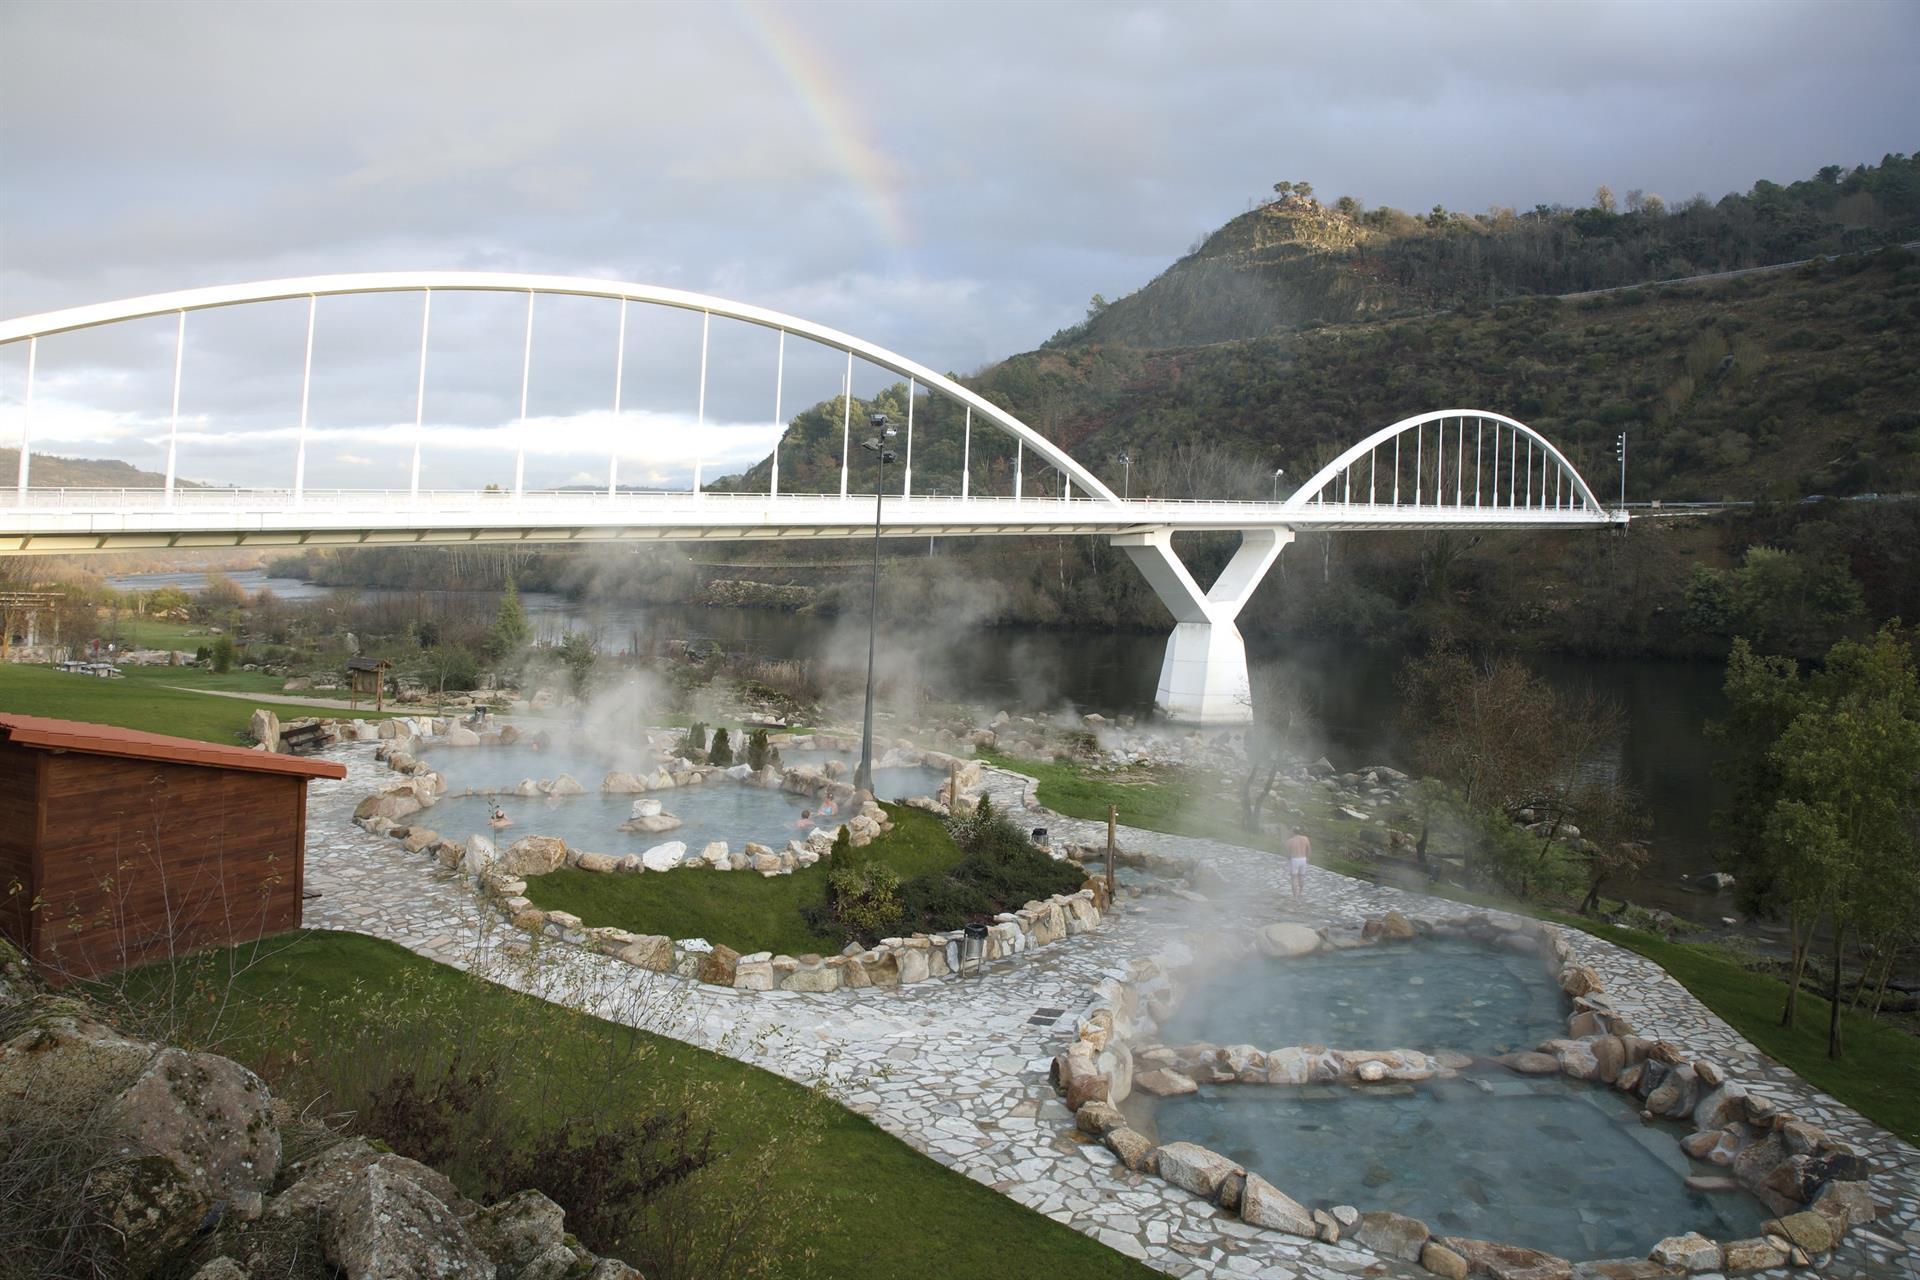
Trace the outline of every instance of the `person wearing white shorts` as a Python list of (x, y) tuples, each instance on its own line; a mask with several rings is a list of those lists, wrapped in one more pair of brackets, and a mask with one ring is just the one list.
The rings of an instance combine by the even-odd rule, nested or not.
[(1307, 869), (1311, 853), (1310, 839), (1303, 833), (1295, 830), (1284, 842), (1284, 847), (1289, 857), (1289, 871), (1293, 897), (1297, 900), (1303, 897)]

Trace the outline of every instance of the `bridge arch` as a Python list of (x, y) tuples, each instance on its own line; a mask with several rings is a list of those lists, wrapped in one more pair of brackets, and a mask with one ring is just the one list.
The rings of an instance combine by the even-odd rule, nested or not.
[[(586, 297), (666, 307), (739, 321), (805, 338), (893, 372), (952, 400), (1012, 437), (1057, 469), (1091, 498), (1112, 503), (1120, 500), (1096, 475), (1018, 418), (955, 381), (903, 355), (841, 331), (774, 310), (689, 291), (602, 279), (525, 273), (442, 271), (333, 274), (191, 289), (61, 310), (0, 321), (0, 346), (24, 341), (30, 344), (29, 377), (31, 381), (32, 347), (42, 337), (145, 318), (191, 312), (257, 303), (383, 293), (485, 292)], [(28, 448), (23, 440), (20, 489), (26, 488)]]
[(1539, 432), (1511, 417), (1483, 410), (1448, 409), (1408, 417), (1375, 432), (1345, 450), (1306, 481), (1283, 503), (1283, 510), (1302, 513), (1325, 506), (1405, 509), (1427, 507), (1440, 512), (1565, 512), (1607, 517), (1608, 511), (1566, 456)]

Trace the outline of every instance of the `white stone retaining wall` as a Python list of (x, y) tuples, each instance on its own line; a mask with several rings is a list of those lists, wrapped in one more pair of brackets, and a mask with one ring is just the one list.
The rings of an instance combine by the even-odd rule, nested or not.
[(1075, 1040), (1053, 1061), (1052, 1076), (1082, 1132), (1100, 1139), (1129, 1169), (1150, 1173), (1236, 1213), (1248, 1224), (1333, 1243), (1346, 1231), (1375, 1252), (1414, 1263), (1443, 1276), (1525, 1274), (1537, 1280), (1586, 1275), (1653, 1277), (1712, 1271), (1737, 1274), (1791, 1266), (1820, 1266), (1850, 1228), (1872, 1221), (1881, 1210), (1867, 1188), (1868, 1165), (1853, 1148), (1747, 1089), (1716, 1063), (1669, 1041), (1643, 1039), (1609, 1003), (1599, 974), (1580, 963), (1560, 928), (1482, 911), (1440, 919), (1387, 913), (1355, 931), (1275, 924), (1258, 934), (1257, 945), (1267, 955), (1290, 956), (1431, 936), (1464, 936), (1544, 957), (1571, 1003), (1567, 1036), (1547, 1041), (1536, 1050), (1487, 1060), (1523, 1074), (1558, 1074), (1608, 1085), (1642, 1102), (1642, 1119), (1691, 1120), (1696, 1131), (1681, 1143), (1687, 1154), (1729, 1170), (1718, 1190), (1744, 1188), (1777, 1214), (1756, 1238), (1721, 1243), (1695, 1233), (1659, 1241), (1645, 1259), (1579, 1265), (1533, 1249), (1432, 1234), (1425, 1224), (1400, 1214), (1353, 1209), (1311, 1210), (1228, 1158), (1191, 1143), (1156, 1144), (1130, 1126), (1117, 1107), (1136, 1087), (1151, 1093), (1192, 1092), (1199, 1084), (1401, 1084), (1457, 1074), (1476, 1060), (1466, 1054), (1425, 1054), (1416, 1050), (1350, 1051), (1318, 1046), (1292, 1046), (1264, 1052), (1250, 1045), (1166, 1047), (1147, 1042), (1154, 1020), (1172, 1008), (1174, 975), (1192, 956), (1159, 955), (1134, 962), (1125, 982), (1106, 979), (1076, 1025)]

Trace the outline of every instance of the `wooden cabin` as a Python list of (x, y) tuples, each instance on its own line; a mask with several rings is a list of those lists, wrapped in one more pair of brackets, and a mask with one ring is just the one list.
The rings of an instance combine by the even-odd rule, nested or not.
[(235, 944), (297, 927), (301, 923), (307, 786), (311, 779), (345, 777), (341, 764), (86, 723), (0, 712), (0, 932), (57, 981), (110, 972), (205, 947)]
[(387, 672), (391, 664), (385, 660), (356, 656), (348, 659), (347, 667), (350, 683), (350, 706), (356, 710), (362, 696), (374, 697), (376, 711), (384, 711), (384, 686)]

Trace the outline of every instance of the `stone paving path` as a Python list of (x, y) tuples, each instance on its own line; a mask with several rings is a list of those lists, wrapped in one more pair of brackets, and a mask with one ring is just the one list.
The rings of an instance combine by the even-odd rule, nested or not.
[[(1387, 909), (1451, 911), (1452, 905), (1311, 868), (1305, 901), (1292, 903), (1279, 858), (1214, 841), (1120, 828), (1123, 847), (1207, 862), (1236, 888), (1229, 899), (1195, 904), (1154, 896), (1106, 919), (1098, 932), (1049, 947), (980, 978), (820, 994), (734, 992), (653, 974), (575, 948), (549, 947), (528, 959), (523, 937), (483, 912), (459, 878), (348, 821), (358, 799), (392, 779), (364, 743), (327, 753), (350, 766), (345, 781), (316, 781), (310, 789), (307, 884), (322, 895), (306, 905), (308, 926), (362, 932), (538, 995), (721, 1052), (804, 1083), (825, 1085), (839, 1100), (944, 1165), (1173, 1276), (1261, 1278), (1426, 1275), (1346, 1242), (1335, 1247), (1254, 1229), (1155, 1178), (1129, 1173), (1099, 1144), (1079, 1141), (1046, 1073), (1101, 977), (1122, 975), (1128, 962), (1197, 927), (1265, 923), (1280, 918), (1349, 922)], [(1920, 1153), (1768, 1061), (1649, 961), (1596, 939), (1574, 935), (1584, 959), (1607, 977), (1615, 1005), (1647, 1033), (1682, 1041), (1714, 1054), (1784, 1105), (1813, 1117), (1899, 1171), (1876, 1179), (1875, 1190), (1896, 1211), (1850, 1237), (1828, 1275), (1920, 1279)], [(989, 773), (994, 801), (1014, 813), (1030, 801), (1031, 782), (1017, 775)], [(1105, 826), (1038, 812), (1055, 839), (1103, 843)]]

